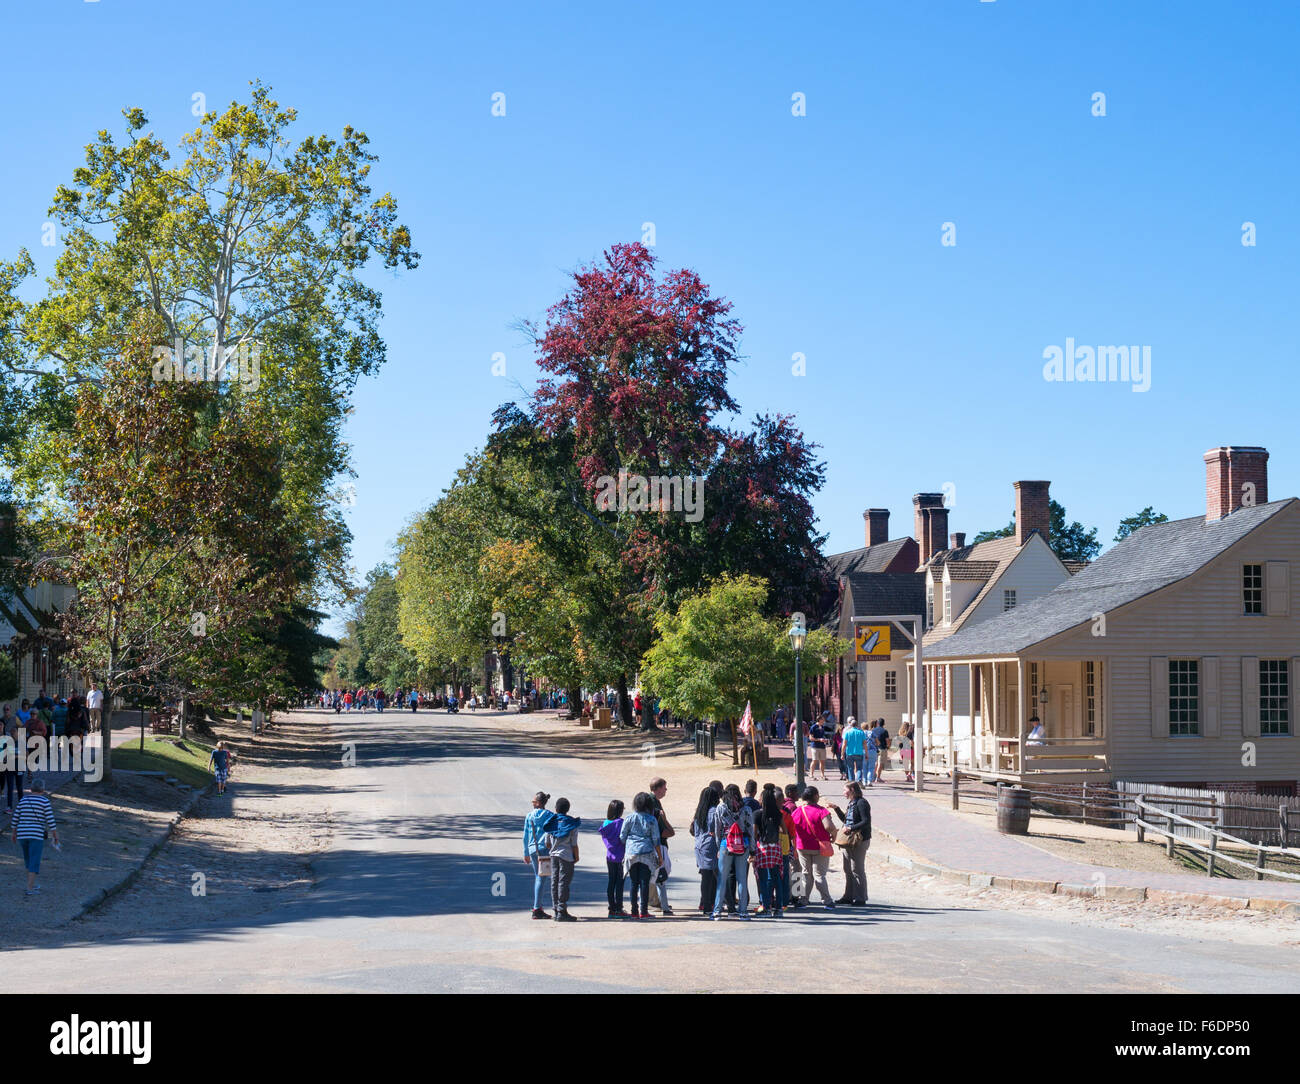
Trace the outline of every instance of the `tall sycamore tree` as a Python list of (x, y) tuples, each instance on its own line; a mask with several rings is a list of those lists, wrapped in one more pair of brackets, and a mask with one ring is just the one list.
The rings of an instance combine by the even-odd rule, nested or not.
[[(72, 430), (56, 450), (69, 505), (59, 544), (35, 564), (33, 574), (62, 580), (78, 588), (73, 604), (61, 617), (71, 659), (80, 669), (101, 676), (106, 706), (117, 694), (136, 693), (163, 683), (220, 696), (241, 664), (240, 650), (250, 624), (268, 619), (294, 586), (269, 560), (284, 538), (276, 502), (278, 481), (276, 435), (264, 416), (240, 405), (223, 411), (215, 424), (196, 430), (195, 417), (210, 406), (211, 386), (192, 383), (159, 383), (153, 379), (152, 335), (138, 331), (121, 357), (103, 361), (97, 381), (79, 384)], [(111, 778), (111, 709), (103, 716), (104, 779)]]

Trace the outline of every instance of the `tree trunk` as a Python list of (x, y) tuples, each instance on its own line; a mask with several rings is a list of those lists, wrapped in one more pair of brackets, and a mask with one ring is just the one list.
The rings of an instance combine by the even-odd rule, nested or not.
[(654, 731), (658, 729), (653, 717), (651, 710), (651, 699), (643, 688), (642, 693), (642, 702), (641, 717), (639, 721), (639, 726), (642, 731)]
[(178, 736), (183, 742), (187, 736), (187, 720), (189, 700), (187, 696), (182, 696), (180, 707), (180, 716), (178, 726)]
[(735, 720), (728, 718), (728, 725), (731, 732), (733, 751), (733, 764), (739, 766), (740, 762), (738, 743), (738, 730)]
[(632, 725), (632, 704), (628, 693), (627, 678), (626, 673), (620, 673), (618, 681), (618, 707), (621, 726), (628, 727)]
[(567, 710), (566, 719), (571, 720), (577, 718), (581, 708), (581, 690), (578, 688), (570, 688), (566, 690)]

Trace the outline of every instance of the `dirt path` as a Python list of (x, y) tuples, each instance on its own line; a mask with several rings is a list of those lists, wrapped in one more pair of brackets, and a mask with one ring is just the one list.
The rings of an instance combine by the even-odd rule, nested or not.
[(143, 936), (183, 928), (251, 919), (309, 891), (312, 883), (309, 862), (328, 842), (333, 828), (321, 797), (321, 772), (331, 768), (338, 752), (323, 716), (287, 715), (282, 723), (255, 739), (222, 726), (215, 728), (241, 754), (225, 794), (205, 793), (191, 815), (181, 821), (166, 844), (147, 863), (131, 885), (78, 920), (60, 928), (29, 932), (28, 944)]

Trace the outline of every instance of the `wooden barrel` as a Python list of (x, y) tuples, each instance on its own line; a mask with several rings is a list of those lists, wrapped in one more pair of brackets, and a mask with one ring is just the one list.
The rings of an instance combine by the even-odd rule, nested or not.
[(997, 808), (997, 825), (999, 832), (1006, 834), (1027, 835), (1030, 815), (1030, 793), (1026, 788), (1005, 786), (999, 788)]

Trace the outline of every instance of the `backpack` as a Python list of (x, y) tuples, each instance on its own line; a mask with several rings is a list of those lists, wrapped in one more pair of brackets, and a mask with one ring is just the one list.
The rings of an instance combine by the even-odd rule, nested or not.
[(727, 831), (726, 842), (726, 849), (729, 854), (740, 855), (746, 853), (745, 838), (737, 817)]

